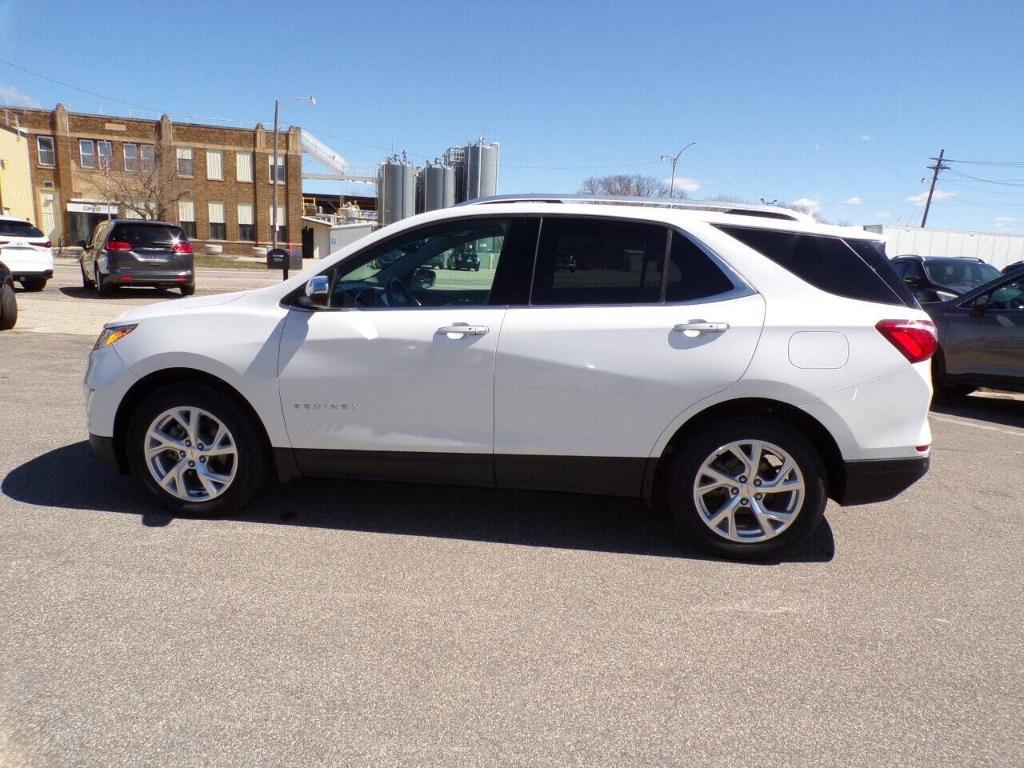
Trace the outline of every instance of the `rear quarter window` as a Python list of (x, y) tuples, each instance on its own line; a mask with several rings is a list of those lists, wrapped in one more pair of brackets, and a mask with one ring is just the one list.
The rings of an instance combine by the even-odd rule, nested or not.
[(896, 276), (882, 250), (868, 245), (872, 241), (841, 238), (830, 236), (722, 225), (715, 225), (722, 231), (761, 254), (809, 284), (828, 293), (852, 299), (902, 306), (918, 306), (913, 297)]
[(39, 229), (27, 222), (18, 221), (0, 220), (0, 236), (5, 236), (27, 238), (40, 238), (44, 236)]

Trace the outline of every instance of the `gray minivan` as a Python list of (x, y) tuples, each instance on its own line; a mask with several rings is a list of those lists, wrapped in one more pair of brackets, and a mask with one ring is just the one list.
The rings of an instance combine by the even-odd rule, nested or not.
[(106, 296), (115, 288), (136, 286), (177, 287), (186, 296), (193, 294), (195, 289), (195, 276), (193, 250), (182, 227), (172, 223), (129, 219), (115, 219), (97, 224), (89, 243), (78, 242), (83, 249), (80, 260), (83, 287), (96, 289), (99, 295)]

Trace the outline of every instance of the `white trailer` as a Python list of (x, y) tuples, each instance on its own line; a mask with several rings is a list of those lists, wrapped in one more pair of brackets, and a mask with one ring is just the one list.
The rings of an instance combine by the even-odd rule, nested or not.
[(1016, 235), (890, 225), (866, 225), (865, 230), (881, 234), (885, 237), (887, 254), (891, 257), (914, 254), (925, 256), (961, 256), (978, 258), (1000, 269), (1008, 264), (1024, 260), (1024, 235)]

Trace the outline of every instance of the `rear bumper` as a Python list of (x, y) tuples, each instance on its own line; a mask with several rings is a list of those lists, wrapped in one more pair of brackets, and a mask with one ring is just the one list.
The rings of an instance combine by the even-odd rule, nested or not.
[(836, 502), (844, 506), (860, 505), (890, 500), (904, 491), (927, 473), (929, 466), (929, 457), (851, 461), (844, 463), (844, 484), (833, 497)]
[(105, 284), (130, 286), (134, 285), (145, 286), (159, 286), (191, 284), (195, 283), (195, 275), (193, 270), (157, 271), (125, 270), (115, 270), (111, 274), (102, 276)]

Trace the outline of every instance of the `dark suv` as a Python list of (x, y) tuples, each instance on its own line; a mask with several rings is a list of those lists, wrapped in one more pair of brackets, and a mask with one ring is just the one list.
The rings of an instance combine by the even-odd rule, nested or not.
[(908, 286), (920, 303), (947, 301), (956, 298), (1000, 276), (998, 269), (977, 258), (963, 257), (937, 257), (914, 255), (904, 255), (893, 259), (892, 265), (897, 274)]
[(129, 286), (178, 287), (185, 296), (193, 294), (195, 289), (195, 278), (193, 250), (184, 231), (177, 224), (129, 219), (115, 219), (98, 224), (89, 243), (78, 242), (83, 249), (80, 260), (83, 285), (88, 288), (95, 288), (101, 297), (107, 295), (115, 288)]

